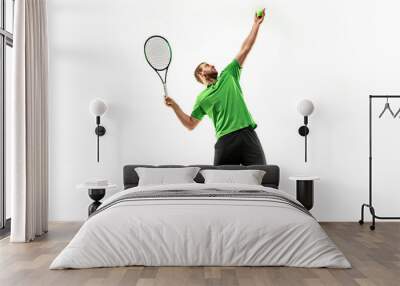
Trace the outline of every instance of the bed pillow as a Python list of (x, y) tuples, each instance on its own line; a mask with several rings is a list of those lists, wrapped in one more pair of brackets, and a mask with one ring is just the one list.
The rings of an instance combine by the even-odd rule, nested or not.
[(205, 183), (233, 183), (240, 184), (257, 185), (261, 185), (264, 176), (266, 172), (262, 170), (220, 170), (209, 169), (200, 171), (201, 175), (204, 177)]
[(137, 173), (139, 178), (138, 186), (154, 185), (177, 184), (191, 183), (195, 183), (194, 179), (198, 173), (200, 169), (199, 167), (186, 167), (172, 168), (174, 167), (166, 168), (154, 168), (138, 167), (134, 169)]

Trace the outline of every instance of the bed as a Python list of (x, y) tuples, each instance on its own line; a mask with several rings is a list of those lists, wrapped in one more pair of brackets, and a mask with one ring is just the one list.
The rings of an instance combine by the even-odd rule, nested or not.
[(124, 189), (105, 200), (99, 208), (83, 225), (75, 236), (50, 265), (50, 269), (112, 267), (136, 265), (153, 266), (276, 266), (350, 268), (350, 263), (313, 217), (294, 197), (279, 189), (279, 167), (274, 165), (260, 166), (220, 166), (196, 165), (203, 170), (212, 169), (237, 170), (261, 170), (265, 171), (260, 185), (204, 183), (204, 179), (199, 172), (194, 179), (195, 183), (142, 186), (138, 186), (139, 178), (135, 169), (139, 167), (156, 168), (179, 168), (184, 166), (176, 165), (161, 166), (139, 165), (126, 165), (123, 172)]

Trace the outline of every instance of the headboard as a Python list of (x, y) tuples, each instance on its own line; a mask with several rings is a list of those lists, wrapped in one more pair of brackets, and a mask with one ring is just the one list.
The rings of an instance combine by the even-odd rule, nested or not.
[[(138, 185), (139, 178), (135, 170), (136, 167), (160, 168), (177, 167), (187, 167), (192, 166), (199, 167), (202, 169), (212, 169), (235, 170), (246, 170), (251, 169), (262, 170), (266, 171), (266, 172), (262, 180), (262, 186), (270, 187), (278, 189), (279, 185), (280, 171), (278, 166), (274, 165), (252, 165), (248, 166), (236, 165), (222, 165), (218, 166), (208, 165), (190, 165), (186, 166), (180, 165), (126, 165), (123, 169), (123, 177), (124, 189), (135, 187)], [(200, 173), (193, 179), (198, 183), (204, 183), (204, 179)]]

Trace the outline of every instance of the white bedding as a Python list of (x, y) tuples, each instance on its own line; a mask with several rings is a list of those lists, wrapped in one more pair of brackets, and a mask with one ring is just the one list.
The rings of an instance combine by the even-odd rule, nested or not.
[[(135, 265), (156, 266), (192, 266), (196, 265), (233, 266), (283, 266), (349, 268), (350, 264), (313, 217), (290, 205), (261, 199), (231, 198), (207, 198), (187, 197), (181, 199), (177, 198), (124, 201), (106, 208), (88, 219), (65, 249), (61, 252), (51, 264), (50, 269), (104, 267)], [(102, 207), (131, 192), (175, 190), (203, 190), (209, 188), (215, 188), (228, 191), (253, 190), (273, 191), (295, 202), (293, 197), (281, 191), (261, 186), (230, 184), (193, 184), (135, 187), (118, 193), (104, 201)]]

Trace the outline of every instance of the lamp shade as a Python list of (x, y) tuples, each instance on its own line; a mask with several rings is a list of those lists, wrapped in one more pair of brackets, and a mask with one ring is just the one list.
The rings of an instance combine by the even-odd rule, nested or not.
[(99, 100), (98, 98), (91, 101), (89, 107), (90, 112), (95, 116), (101, 116), (105, 113), (107, 109), (107, 105), (100, 99)]
[(311, 115), (314, 109), (314, 105), (313, 104), (310, 100), (305, 99), (301, 101), (298, 104), (297, 108), (298, 112), (304, 116), (308, 116)]

